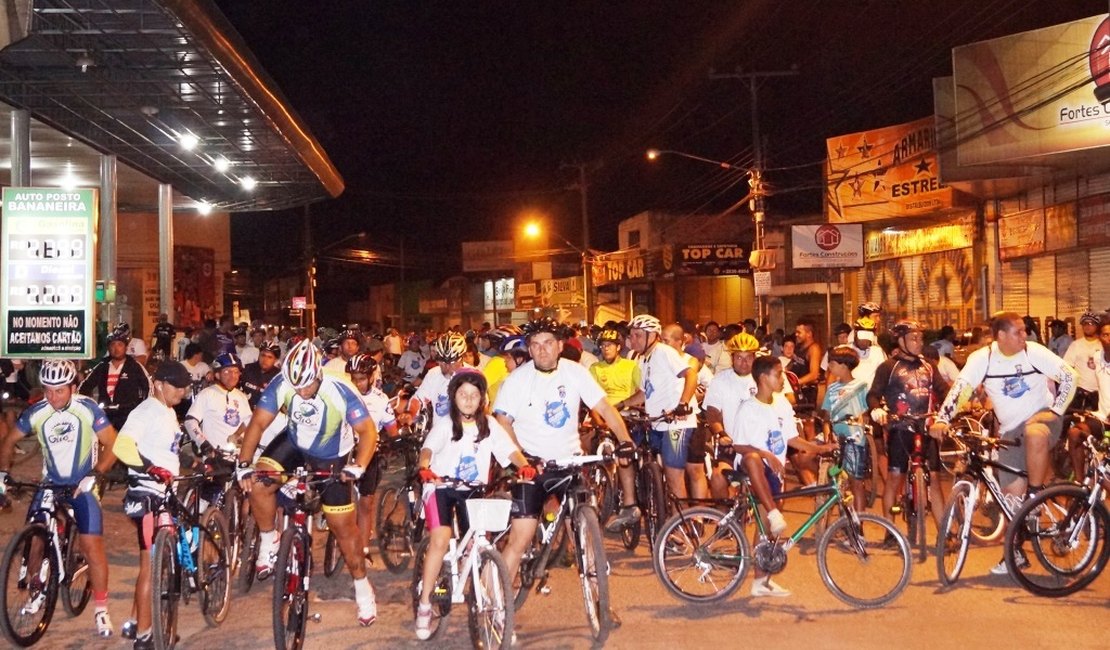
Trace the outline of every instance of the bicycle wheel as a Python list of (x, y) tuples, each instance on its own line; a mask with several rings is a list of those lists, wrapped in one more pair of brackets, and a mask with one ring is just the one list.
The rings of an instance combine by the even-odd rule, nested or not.
[(1093, 508), (1089, 505), (1090, 491), (1082, 486), (1064, 484), (1048, 488), (1026, 501), (1016, 513), (1012, 524), (1007, 528), (1004, 557), (1010, 574), (1025, 589), (1036, 595), (1048, 597), (1062, 597), (1083, 589), (1100, 575), (1110, 558), (1110, 546), (1106, 539), (1110, 522), (1110, 515), (1102, 502), (1096, 503)]
[(220, 510), (223, 514), (226, 525), (229, 566), (233, 573), (238, 567), (242, 550), (242, 541), (241, 537), (242, 529), (241, 513), (242, 495), (236, 483), (232, 483), (233, 487), (229, 488), (221, 498)]
[(229, 536), (224, 515), (220, 510), (210, 508), (203, 515), (200, 522), (202, 530), (200, 543), (195, 554), (201, 610), (207, 624), (211, 627), (218, 627), (226, 618), (229, 610), (230, 596), (231, 567), (229, 556)]
[(964, 480), (954, 485), (938, 531), (935, 553), (939, 580), (945, 586), (954, 585), (958, 580), (966, 560), (970, 539), (970, 521), (968, 515), (974, 508), (974, 504), (970, 502), (972, 490), (972, 485)]
[(1007, 520), (1002, 507), (996, 502), (992, 493), (980, 482), (979, 497), (973, 513), (970, 532), (973, 540), (980, 544), (989, 544), (998, 541), (1001, 537), (1006, 527)]
[(383, 562), (391, 573), (400, 574), (407, 570), (413, 554), (413, 541), (411, 535), (413, 525), (410, 508), (407, 502), (407, 487), (402, 491), (392, 486), (383, 491), (380, 497), (378, 515), (378, 542)]
[(849, 516), (842, 517), (832, 524), (818, 543), (817, 554), (819, 572), (827, 588), (841, 601), (859, 608), (873, 608), (885, 605), (898, 597), (909, 582), (912, 566), (910, 545), (894, 524), (876, 515), (852, 512)]
[(723, 512), (709, 507), (698, 507), (681, 511), (667, 521), (661, 529), (653, 549), (653, 567), (657, 577), (671, 594), (682, 600), (698, 603), (713, 602), (727, 599), (743, 581), (751, 567), (750, 545), (741, 526), (734, 520), (722, 525)]
[[(435, 637), (444, 626), (444, 619), (450, 613), (452, 593), (451, 570), (449, 565), (445, 561), (430, 596), (430, 601), (432, 608), (432, 615), (429, 628), (430, 632), (429, 640)], [(418, 545), (414, 558), (414, 566), (411, 584), (412, 609), (414, 618), (416, 616), (423, 584), (423, 571), (428, 545), (428, 540), (424, 540)]]
[(618, 510), (617, 493), (614, 478), (606, 467), (598, 465), (593, 472), (593, 485), (596, 493), (599, 522), (604, 523)]
[(311, 572), (311, 551), (309, 539), (303, 530), (296, 528), (289, 528), (282, 533), (275, 569), (272, 602), (272, 623), (275, 647), (280, 649), (295, 650), (303, 646), (308, 618), (308, 578)]
[(260, 542), (258, 527), (252, 513), (248, 512), (243, 519), (242, 531), (240, 535), (240, 544), (241, 548), (239, 560), (238, 579), (240, 593), (244, 594), (249, 593), (254, 583), (256, 573), (254, 569), (258, 558)]
[(647, 462), (641, 470), (644, 474), (644, 486), (646, 501), (645, 515), (647, 537), (649, 545), (654, 545), (658, 532), (666, 521), (666, 506), (663, 473), (659, 465), (654, 462)]
[(514, 620), (514, 608), (511, 596), (511, 581), (504, 560), (495, 549), (488, 547), (478, 549), (477, 573), (470, 576), (465, 588), (465, 596), (468, 609), (468, 625), (473, 646), (482, 650), (505, 649), (511, 648)]
[[(643, 512), (641, 508), (641, 517), (637, 519), (629, 525), (623, 527), (620, 532), (622, 544), (626, 549), (632, 551), (638, 546), (641, 534), (641, 523), (644, 517)], [(615, 485), (615, 499), (618, 504), (624, 502), (623, 489), (618, 481)], [(638, 476), (636, 481), (639, 482)]]
[(325, 576), (330, 577), (335, 574), (343, 563), (343, 559), (342, 554), (338, 546), (338, 542), (333, 533), (329, 530), (325, 545), (324, 556), (324, 572)]
[(151, 593), (152, 637), (155, 647), (161, 650), (175, 646), (179, 602), (180, 598), (180, 570), (177, 559), (178, 547), (177, 531), (172, 527), (162, 527), (157, 530), (150, 552), (152, 565), (151, 572)]
[(930, 516), (928, 491), (927, 489), (928, 481), (923, 467), (913, 475), (914, 507), (914, 517), (915, 521), (914, 536), (912, 541), (917, 553), (919, 562), (925, 562), (931, 550), (927, 545), (927, 523)]
[(0, 585), (4, 586), (0, 594), (0, 628), (8, 640), (21, 647), (30, 647), (44, 635), (50, 624), (57, 601), (59, 570), (48, 532), (43, 525), (32, 524), (19, 531), (7, 545), (0, 568)]
[(66, 612), (71, 616), (79, 616), (85, 609), (92, 595), (92, 587), (89, 572), (88, 562), (79, 546), (78, 533), (75, 523), (71, 521), (66, 534), (64, 563), (65, 571), (65, 579), (61, 587), (61, 601)]
[(613, 624), (610, 610), (608, 577), (609, 567), (596, 511), (592, 506), (579, 505), (574, 514), (574, 529), (579, 573), (582, 586), (587, 618), (596, 643), (603, 644), (611, 631)]

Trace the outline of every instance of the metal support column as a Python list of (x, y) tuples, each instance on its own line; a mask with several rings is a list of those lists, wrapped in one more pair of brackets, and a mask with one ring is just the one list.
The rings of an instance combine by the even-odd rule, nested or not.
[(162, 182), (159, 186), (159, 240), (159, 311), (170, 316), (170, 322), (174, 322), (174, 303), (173, 299), (174, 275), (174, 242), (173, 219), (173, 190), (172, 185)]
[[(100, 191), (98, 232), (99, 266), (98, 278), (105, 283), (106, 292), (113, 294), (117, 279), (117, 203), (116, 199), (117, 181), (117, 156), (104, 154), (100, 160)], [(106, 322), (112, 323), (115, 310), (114, 301), (106, 301), (100, 317)]]
[(11, 179), (10, 186), (15, 187), (26, 187), (31, 185), (30, 119), (29, 111), (17, 109), (11, 112), (10, 124), (11, 128)]

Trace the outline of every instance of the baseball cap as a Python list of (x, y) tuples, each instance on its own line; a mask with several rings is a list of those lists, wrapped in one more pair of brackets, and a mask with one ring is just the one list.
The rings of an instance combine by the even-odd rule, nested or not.
[(371, 338), (366, 344), (365, 348), (368, 354), (374, 354), (383, 350), (384, 350), (384, 345), (382, 341), (375, 338)]
[(158, 381), (162, 381), (178, 388), (185, 388), (191, 385), (192, 379), (188, 371), (180, 362), (174, 361), (164, 361), (159, 365), (154, 374), (153, 379)]

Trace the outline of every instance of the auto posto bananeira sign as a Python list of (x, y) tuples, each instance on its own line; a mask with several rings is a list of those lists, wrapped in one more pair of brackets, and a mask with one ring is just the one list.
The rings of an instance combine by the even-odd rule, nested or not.
[(864, 262), (863, 229), (861, 224), (830, 224), (796, 225), (791, 228), (792, 258), (792, 267), (796, 269), (807, 268), (858, 268), (863, 266)]

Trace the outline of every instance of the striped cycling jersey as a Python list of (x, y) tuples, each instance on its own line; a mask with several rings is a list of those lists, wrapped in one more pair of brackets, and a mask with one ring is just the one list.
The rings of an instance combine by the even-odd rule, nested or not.
[(49, 482), (66, 485), (74, 485), (91, 472), (97, 461), (98, 453), (98, 433), (111, 425), (104, 412), (93, 399), (75, 393), (68, 405), (60, 411), (54, 409), (45, 399), (27, 408), (18, 419), (17, 428), (26, 436), (37, 435), (42, 449), (44, 476)]
[(257, 407), (275, 415), (283, 410), (289, 419), (288, 436), (297, 449), (313, 457), (330, 459), (344, 457), (354, 446), (354, 436), (350, 428), (342, 426), (345, 421), (354, 427), (369, 417), (368, 410), (354, 390), (325, 374), (315, 395), (310, 399), (301, 398), (293, 387), (280, 375), (272, 380), (260, 398)]

